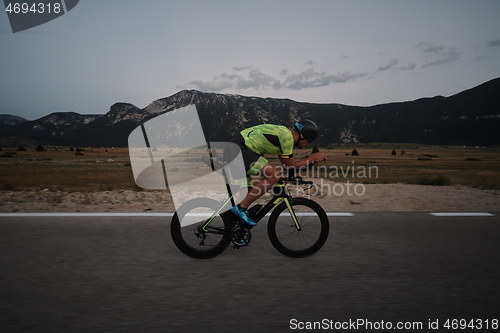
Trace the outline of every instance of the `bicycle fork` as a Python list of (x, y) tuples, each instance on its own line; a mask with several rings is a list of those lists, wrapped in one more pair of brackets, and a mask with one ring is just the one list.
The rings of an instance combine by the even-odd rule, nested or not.
[(292, 206), (292, 205), (291, 201), (287, 198), (279, 198), (282, 199), (284, 201), (290, 214), (295, 226), (297, 229), (297, 231), (301, 231), (302, 230), (297, 218), (297, 216)]

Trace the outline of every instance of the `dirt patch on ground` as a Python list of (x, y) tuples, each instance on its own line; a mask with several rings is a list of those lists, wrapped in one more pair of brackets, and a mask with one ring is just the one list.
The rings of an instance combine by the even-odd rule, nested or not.
[(327, 211), (455, 211), (459, 212), (468, 211), (472, 212), (477, 211), (495, 211), (500, 209), (500, 191), (484, 190), (461, 186), (433, 186), (398, 184), (369, 184), (364, 186), (365, 190), (364, 195), (349, 195), (346, 193), (340, 196), (332, 195), (315, 196)]
[[(346, 184), (323, 181), (316, 186), (316, 193), (309, 197), (320, 203), (328, 212), (383, 211), (492, 211), (500, 211), (500, 190), (484, 190), (461, 186), (433, 186), (398, 184)], [(45, 190), (20, 191), (0, 191), (0, 212), (6, 213), (19, 212), (167, 212), (174, 212), (175, 208), (171, 197), (168, 191), (107, 191), (88, 193), (53, 191)], [(272, 194), (268, 193), (258, 202), (266, 202)], [(189, 197), (206, 196), (201, 193), (192, 192)]]

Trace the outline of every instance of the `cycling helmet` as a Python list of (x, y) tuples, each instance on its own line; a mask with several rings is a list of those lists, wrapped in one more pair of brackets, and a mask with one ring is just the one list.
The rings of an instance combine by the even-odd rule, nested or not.
[(318, 127), (313, 121), (306, 119), (298, 122), (294, 125), (298, 132), (303, 135), (304, 138), (310, 143), (314, 142), (316, 139), (318, 135)]

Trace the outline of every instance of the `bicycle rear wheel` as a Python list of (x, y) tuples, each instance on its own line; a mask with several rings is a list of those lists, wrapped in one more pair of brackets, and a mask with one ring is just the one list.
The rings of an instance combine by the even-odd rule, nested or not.
[[(207, 198), (197, 198), (188, 201), (179, 207), (172, 219), (171, 226), (171, 235), (174, 242), (178, 249), (188, 256), (199, 259), (205, 259), (212, 258), (222, 253), (227, 247), (231, 240), (231, 230), (233, 226), (232, 221), (226, 217), (218, 215), (211, 222), (208, 228), (209, 232), (204, 233), (199, 231), (199, 227), (203, 226), (208, 219), (219, 209), (220, 205), (218, 201)], [(195, 223), (190, 223), (194, 221), (199, 221)]]
[(329, 223), (327, 215), (321, 206), (317, 203), (311, 200), (303, 198), (294, 198), (292, 206), (301, 229), (299, 231), (285, 203), (282, 203), (275, 208), (270, 217), (268, 223), (268, 235), (273, 246), (281, 253), (290, 257), (306, 257), (313, 254), (319, 250), (325, 243), (329, 233)]

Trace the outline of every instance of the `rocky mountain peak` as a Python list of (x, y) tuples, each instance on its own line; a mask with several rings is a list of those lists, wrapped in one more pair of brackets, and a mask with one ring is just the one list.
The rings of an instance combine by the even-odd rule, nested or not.
[(29, 121), (21, 117), (7, 114), (0, 114), (0, 131), (6, 128), (25, 122)]

